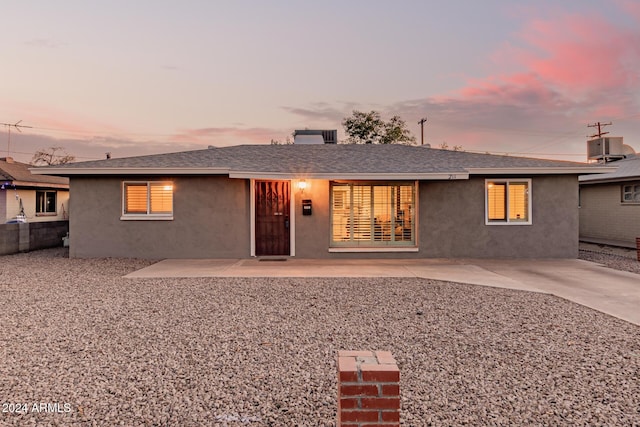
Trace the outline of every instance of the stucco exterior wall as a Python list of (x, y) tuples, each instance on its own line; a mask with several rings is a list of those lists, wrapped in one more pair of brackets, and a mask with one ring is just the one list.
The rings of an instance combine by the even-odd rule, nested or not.
[[(295, 238), (296, 256), (302, 258), (326, 258), (330, 256), (328, 252), (330, 237), (330, 220), (329, 215), (330, 211), (329, 206), (330, 197), (329, 188), (329, 181), (325, 180), (306, 180), (308, 186), (303, 193), (294, 186), (293, 191), (296, 217), (295, 226)], [(302, 200), (309, 199), (312, 201), (312, 214), (307, 216), (302, 215)]]
[(467, 181), (423, 182), (420, 187), (420, 249), (423, 257), (515, 258), (576, 258), (578, 254), (578, 182), (576, 176), (558, 176), (554, 177), (532, 177), (531, 189), (532, 201), (532, 225), (485, 225), (485, 205), (484, 192), (485, 178), (473, 178)]
[(0, 190), (0, 222), (4, 223), (5, 222), (9, 219), (8, 215), (7, 206), (7, 201), (9, 196), (7, 191), (5, 189), (4, 191)]
[[(70, 257), (134, 257), (151, 259), (174, 258), (246, 258), (250, 255), (249, 184), (244, 180), (234, 180), (223, 177), (136, 177), (130, 178), (103, 178), (75, 177), (71, 179), (70, 190), (74, 200), (73, 214), (70, 218)], [(152, 181), (171, 180), (174, 186), (174, 219), (170, 221), (162, 220), (121, 220), (122, 210), (122, 184), (124, 180), (139, 181), (148, 180)]]
[[(311, 182), (310, 188), (301, 197), (297, 189), (295, 205), (296, 213), (296, 256), (303, 258), (522, 258), (576, 258), (578, 254), (578, 182), (576, 176), (558, 176), (554, 177), (531, 177), (532, 211), (532, 225), (485, 225), (485, 177), (454, 181), (423, 181), (419, 183), (417, 227), (419, 252), (353, 253), (329, 253), (330, 220), (329, 215), (329, 182), (317, 180)], [(302, 216), (301, 198), (310, 198), (313, 202), (313, 216)]]
[[(292, 183), (292, 202), (295, 212), (294, 225), (295, 256), (301, 258), (434, 258), (438, 257), (501, 258), (576, 258), (578, 253), (578, 184), (576, 175), (552, 177), (531, 177), (532, 225), (485, 225), (484, 177), (457, 181), (424, 181), (419, 183), (417, 228), (418, 252), (352, 253), (330, 253), (329, 182), (325, 180), (307, 180), (308, 186), (303, 192)], [(73, 177), (70, 184), (74, 200), (73, 214), (70, 218), (70, 256), (75, 257), (134, 257), (154, 259), (170, 258), (249, 258), (251, 251), (250, 180), (192, 176), (173, 178), (162, 177), (152, 178), (136, 177), (129, 180), (171, 180), (174, 184), (174, 220), (160, 220), (126, 221), (122, 219), (122, 182), (128, 178), (111, 178)], [(302, 199), (312, 199), (313, 213), (309, 216), (302, 215)]]
[(580, 190), (580, 225), (579, 229), (580, 239), (606, 242), (636, 248), (635, 238), (640, 236), (640, 204), (622, 204), (621, 199), (621, 183), (609, 183), (607, 184), (599, 184), (583, 185)]

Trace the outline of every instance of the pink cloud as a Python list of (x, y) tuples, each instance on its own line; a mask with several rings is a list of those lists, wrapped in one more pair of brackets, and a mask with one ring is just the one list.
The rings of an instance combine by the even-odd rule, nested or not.
[(554, 21), (533, 21), (523, 33), (523, 37), (529, 44), (543, 53), (543, 57), (533, 54), (524, 60), (524, 65), (543, 80), (562, 88), (580, 92), (626, 85), (630, 83), (637, 83), (637, 69), (628, 66), (629, 61), (639, 61), (640, 35), (636, 30), (622, 29), (597, 17), (568, 16)]
[(636, 21), (640, 21), (640, 4), (635, 0), (617, 0), (616, 2), (620, 7), (622, 9), (628, 14), (632, 16)]
[(540, 77), (532, 73), (492, 77), (482, 80), (472, 80), (471, 85), (460, 90), (460, 94), (465, 98), (470, 98), (487, 102), (523, 106), (542, 103), (547, 105), (558, 104), (563, 102), (556, 92), (545, 84)]
[[(593, 114), (604, 114), (625, 115), (638, 101), (632, 97), (640, 88), (640, 79), (637, 71), (640, 67), (640, 25), (626, 27), (611, 23), (601, 16), (565, 15), (546, 20), (538, 19), (530, 21), (518, 35), (517, 40), (503, 46), (491, 58), (497, 66), (506, 71), (480, 79), (470, 80), (468, 86), (458, 91), (457, 96), (463, 100), (494, 105), (533, 106), (552, 108), (561, 108), (562, 112), (577, 109)], [(621, 2), (629, 17), (640, 24), (640, 6), (636, 3)]]

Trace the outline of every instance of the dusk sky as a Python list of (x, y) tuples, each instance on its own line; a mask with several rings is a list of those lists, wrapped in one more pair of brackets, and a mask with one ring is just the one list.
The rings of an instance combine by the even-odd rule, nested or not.
[[(267, 144), (273, 139), (284, 141), (295, 129), (338, 129), (343, 140), (341, 121), (354, 110), (379, 110), (385, 119), (399, 114), (420, 143), (420, 119), (426, 116), (425, 141), (435, 147), (443, 143), (470, 151), (586, 161), (586, 140), (595, 130), (586, 124), (611, 121), (610, 136), (623, 136), (626, 143), (640, 152), (640, 1), (622, 0), (540, 1), (455, 0), (441, 1), (121, 1), (2, 1), (2, 24), (0, 28), (0, 123), (16, 123), (33, 128), (10, 129), (10, 156), (27, 163), (37, 149), (60, 145), (80, 160), (103, 159), (107, 151), (118, 157), (243, 144)], [(0, 156), (5, 157), (9, 143), (8, 126), (0, 126)]]

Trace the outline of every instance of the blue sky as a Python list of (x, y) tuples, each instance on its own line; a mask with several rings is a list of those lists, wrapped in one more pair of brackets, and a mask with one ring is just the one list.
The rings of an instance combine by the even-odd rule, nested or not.
[[(587, 123), (613, 121), (607, 129), (640, 152), (640, 3), (632, 1), (409, 1), (387, 2), (355, 1), (111, 1), (105, 2), (65, 1), (4, 2), (0, 41), (2, 60), (0, 87), (0, 121), (33, 127), (11, 132), (11, 157), (27, 162), (36, 149), (61, 145), (80, 160), (103, 158), (106, 151), (117, 157), (228, 145), (266, 143), (272, 139), (283, 140), (296, 128), (342, 129), (340, 121), (354, 110), (379, 110), (385, 118), (400, 114), (419, 141), (419, 119), (426, 116), (425, 139), (435, 147), (443, 143), (469, 150), (585, 161)], [(0, 127), (0, 149), (5, 155), (8, 143), (7, 126)]]

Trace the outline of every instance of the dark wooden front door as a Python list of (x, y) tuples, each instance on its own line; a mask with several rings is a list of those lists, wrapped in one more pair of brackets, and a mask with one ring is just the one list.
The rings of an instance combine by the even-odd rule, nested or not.
[(256, 213), (255, 224), (256, 256), (275, 255), (290, 255), (290, 220), (289, 216), (290, 210), (290, 181), (255, 181), (255, 207)]

